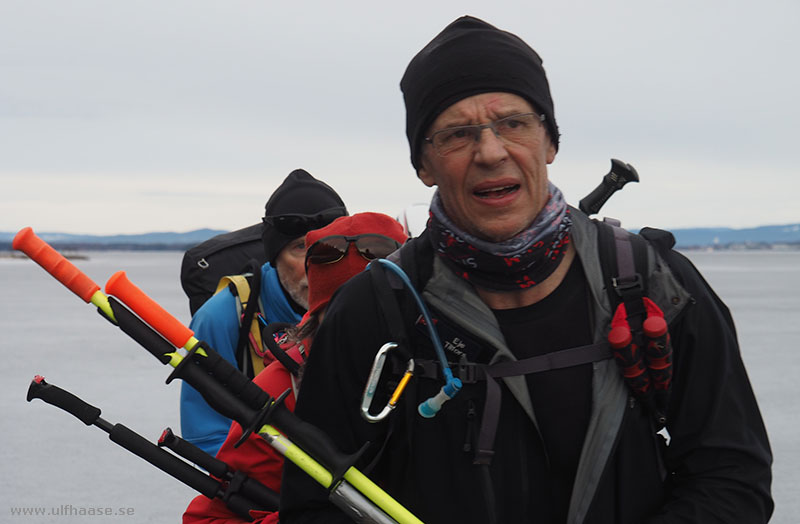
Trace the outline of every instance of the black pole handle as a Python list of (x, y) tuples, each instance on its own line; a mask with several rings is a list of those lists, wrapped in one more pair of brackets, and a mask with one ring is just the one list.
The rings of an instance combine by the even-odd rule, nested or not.
[(100, 409), (89, 404), (71, 393), (51, 384), (46, 383), (44, 377), (37, 375), (32, 381), (29, 387), (27, 395), (27, 401), (29, 402), (36, 398), (38, 398), (71, 414), (88, 426), (94, 424), (99, 418), (101, 413)]
[[(178, 366), (174, 368), (167, 381), (179, 378), (197, 390), (206, 401), (214, 410), (228, 418), (236, 421), (244, 427), (250, 427), (258, 415), (258, 410), (252, 406), (241, 397), (230, 391), (228, 384), (207, 372), (198, 361), (207, 359), (205, 358), (225, 360), (212, 350), (205, 349), (209, 357), (196, 356), (192, 354), (186, 356)], [(264, 398), (264, 406), (271, 398), (264, 391), (259, 389)]]
[(201, 467), (216, 477), (222, 479), (230, 480), (232, 473), (230, 469), (226, 463), (212, 456), (193, 444), (176, 435), (168, 426), (163, 432), (158, 441), (159, 447), (166, 447), (185, 459)]
[(73, 415), (87, 425), (96, 425), (109, 433), (109, 439), (163, 471), (209, 498), (221, 497), (230, 508), (242, 516), (249, 519), (249, 509), (276, 511), (278, 507), (278, 495), (267, 487), (250, 478), (243, 478), (235, 492), (224, 487), (222, 483), (168, 452), (121, 424), (111, 424), (100, 418), (101, 410), (87, 403), (73, 394), (54, 385), (47, 383), (43, 377), (37, 375), (30, 384), (27, 397), (28, 401), (38, 398)]
[(220, 497), (228, 507), (243, 517), (250, 519), (249, 510), (277, 511), (279, 499), (278, 495), (267, 488), (270, 494), (256, 501), (255, 497), (250, 497), (240, 486), (233, 489), (182, 460), (168, 452), (121, 424), (115, 424), (109, 435), (109, 439), (209, 498)]
[(201, 493), (207, 497), (212, 498), (220, 494), (220, 482), (166, 451), (121, 424), (115, 424), (110, 432), (109, 437), (112, 441)]
[(163, 364), (168, 364), (172, 358), (167, 354), (175, 352), (175, 347), (116, 299), (110, 296), (108, 300), (117, 323), (121, 330), (132, 338), (150, 353), (154, 356)]
[(96, 424), (109, 433), (109, 438), (114, 442), (149, 462), (155, 466), (207, 496), (211, 499), (219, 493), (220, 483), (192, 466), (153, 444), (121, 424), (111, 425), (99, 417), (101, 412), (99, 408), (92, 406), (73, 394), (54, 385), (46, 383), (43, 377), (36, 376), (29, 387), (27, 401), (38, 398), (75, 416), (87, 425), (92, 425)]
[[(217, 383), (224, 384), (225, 393), (221, 393), (219, 389), (212, 386), (209, 394), (224, 397), (221, 402), (212, 403), (213, 399), (205, 398), (213, 408), (229, 418), (239, 421), (242, 413), (226, 411), (230, 396), (240, 398), (244, 404), (254, 410), (260, 409), (269, 399), (268, 395), (237, 368), (206, 345), (201, 343), (208, 356), (204, 357), (188, 355), (174, 372), (167, 382), (177, 377), (189, 382), (188, 378), (200, 374), (211, 374)], [(110, 296), (108, 300), (120, 329), (128, 335), (165, 365), (171, 361), (170, 354), (176, 351), (175, 347), (114, 297)], [(185, 366), (199, 369), (184, 370)]]
[[(240, 399), (243, 404), (255, 410), (261, 409), (270, 400), (270, 396), (233, 364), (221, 356), (207, 344), (201, 341), (193, 349), (176, 368), (168, 382), (176, 377), (186, 380), (182, 375), (181, 367), (192, 364), (199, 368), (204, 374), (208, 375), (227, 389), (230, 394)], [(198, 355), (200, 348), (205, 352), (206, 356)], [(237, 420), (236, 417), (228, 417)]]
[(639, 178), (638, 174), (634, 167), (617, 159), (611, 159), (611, 170), (603, 178), (600, 184), (588, 195), (581, 200), (579, 204), (579, 209), (588, 215), (596, 214), (613, 194), (619, 190), (629, 182), (638, 182)]
[(254, 501), (263, 507), (277, 510), (279, 502), (279, 495), (274, 491), (255, 479), (249, 477), (240, 471), (234, 473), (226, 463), (210, 455), (198, 447), (175, 434), (170, 428), (165, 428), (158, 442), (159, 446), (168, 448), (180, 456), (200, 466), (216, 477), (230, 482), (224, 499), (231, 509), (235, 503), (235, 494), (239, 493), (247, 499)]

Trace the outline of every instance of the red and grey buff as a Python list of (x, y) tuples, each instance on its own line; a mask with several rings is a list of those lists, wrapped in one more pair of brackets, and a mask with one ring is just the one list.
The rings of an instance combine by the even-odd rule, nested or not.
[(512, 238), (502, 242), (494, 243), (477, 238), (456, 226), (445, 212), (438, 191), (433, 196), (428, 227), (431, 231), (431, 240), (435, 252), (457, 275), (475, 285), (487, 289), (502, 291), (510, 291), (530, 288), (540, 283), (553, 273), (563, 258), (570, 240), (571, 217), (562, 193), (556, 186), (549, 183), (550, 198), (529, 227)]

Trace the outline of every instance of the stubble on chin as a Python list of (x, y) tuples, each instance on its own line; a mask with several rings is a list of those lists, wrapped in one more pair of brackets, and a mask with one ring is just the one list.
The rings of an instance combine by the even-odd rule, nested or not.
[(308, 286), (307, 281), (305, 278), (301, 281), (286, 281), (278, 275), (284, 289), (289, 295), (293, 301), (301, 306), (305, 309), (308, 309)]

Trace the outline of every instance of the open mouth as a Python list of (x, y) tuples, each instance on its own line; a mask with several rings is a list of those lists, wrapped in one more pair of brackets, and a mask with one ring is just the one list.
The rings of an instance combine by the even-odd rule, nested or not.
[(518, 190), (520, 186), (518, 184), (510, 185), (499, 187), (483, 190), (478, 190), (474, 191), (474, 195), (482, 199), (496, 199), (501, 198), (505, 196)]

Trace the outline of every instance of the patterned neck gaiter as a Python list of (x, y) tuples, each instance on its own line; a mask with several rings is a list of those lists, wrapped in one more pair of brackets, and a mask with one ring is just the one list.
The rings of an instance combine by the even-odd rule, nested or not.
[(457, 227), (445, 213), (438, 190), (433, 196), (428, 227), (432, 231), (430, 237), (435, 253), (461, 278), (481, 288), (498, 291), (513, 291), (528, 288), (537, 285), (553, 273), (563, 258), (570, 240), (571, 217), (562, 192), (550, 182), (549, 186), (550, 198), (529, 227), (510, 239), (495, 243), (476, 238)]

